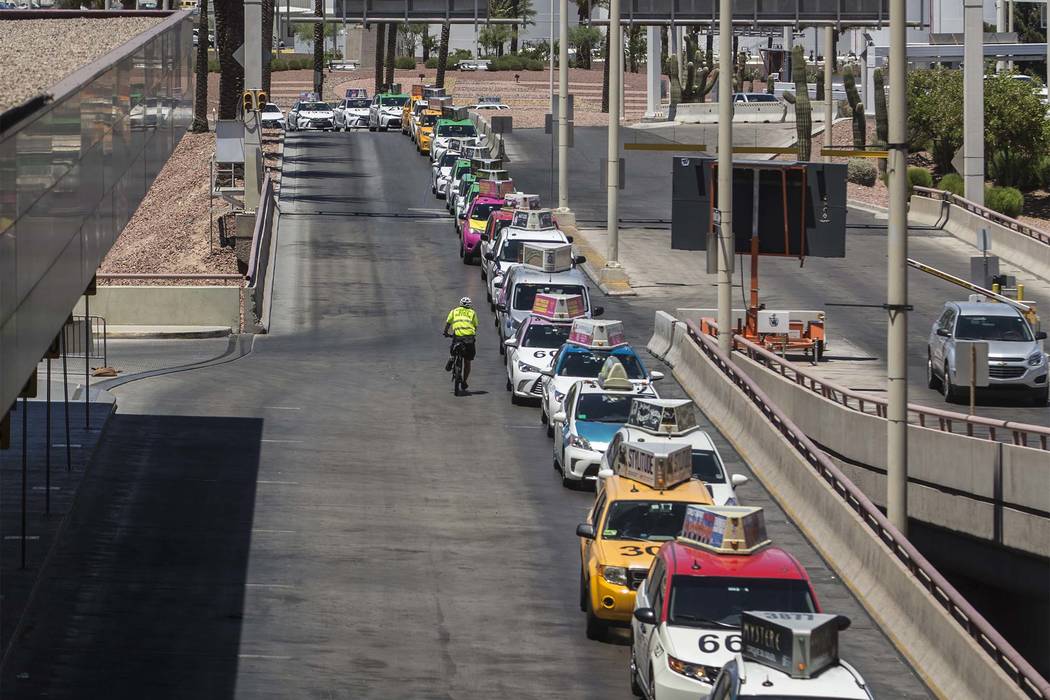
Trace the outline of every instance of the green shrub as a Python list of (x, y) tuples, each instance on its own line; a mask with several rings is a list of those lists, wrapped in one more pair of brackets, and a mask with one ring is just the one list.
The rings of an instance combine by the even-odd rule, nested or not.
[(961, 175), (954, 173), (950, 173), (941, 178), (938, 184), (938, 188), (959, 196), (963, 196), (965, 191), (964, 181)]
[(1036, 167), (1036, 171), (1038, 178), (1038, 184), (1044, 189), (1050, 189), (1050, 157), (1043, 156)]
[(909, 185), (909, 191), (916, 186), (928, 188), (931, 188), (933, 184), (932, 174), (926, 168), (915, 166), (911, 166), (907, 169)]
[(847, 163), (847, 180), (853, 183), (869, 187), (874, 186), (877, 179), (878, 173), (877, 167), (870, 159), (860, 158), (850, 158)]
[[(425, 63), (425, 67), (429, 69), (436, 69), (438, 65), (438, 61), (437, 57), (430, 57)], [(455, 63), (460, 59), (453, 60), (453, 56), (450, 56), (446, 62), (446, 70), (454, 70)]]
[(1024, 202), (1023, 194), (1017, 189), (1010, 187), (985, 187), (985, 207), (1015, 219), (1022, 211)]
[(410, 70), (416, 68), (416, 61), (414, 57), (402, 56), (395, 59), (395, 69), (406, 69)]
[(220, 67), (219, 62), (217, 58), (208, 58), (208, 71), (217, 73), (220, 72)]
[(491, 71), (519, 71), (525, 69), (526, 61), (523, 57), (513, 54), (508, 54), (497, 58), (490, 61), (488, 68)]
[(525, 69), (531, 71), (541, 71), (545, 69), (547, 64), (544, 60), (537, 58), (527, 58), (526, 61)]

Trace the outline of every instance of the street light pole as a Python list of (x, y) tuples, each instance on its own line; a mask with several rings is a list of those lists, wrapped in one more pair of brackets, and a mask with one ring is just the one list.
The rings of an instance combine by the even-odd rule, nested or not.
[(965, 198), (980, 205), (984, 203), (984, 68), (983, 43), (983, 0), (964, 0), (964, 90), (963, 173)]
[(719, 216), (717, 243), (718, 285), (717, 289), (718, 303), (718, 346), (727, 356), (731, 353), (732, 323), (731, 313), (732, 295), (732, 257), (734, 253), (732, 216), (733, 178), (732, 143), (732, 81), (734, 58), (732, 54), (732, 0), (720, 0), (719, 9), (718, 149), (717, 211)]
[[(244, 90), (262, 90), (262, 69), (263, 51), (261, 27), (262, 23), (262, 15), (261, 0), (245, 0), (243, 5), (244, 19)], [(260, 128), (257, 111), (250, 110), (244, 112), (243, 117), (245, 133), (244, 140), (244, 175), (245, 185), (244, 204), (246, 209), (255, 210), (259, 203), (261, 179), (259, 168), (261, 161)]]
[(568, 94), (568, 0), (559, 0), (559, 41), (558, 62), (559, 98), (558, 129), (558, 207), (563, 210), (568, 208)]
[[(833, 147), (833, 122), (834, 114), (833, 110), (834, 102), (832, 95), (833, 82), (832, 73), (836, 48), (834, 40), (834, 30), (831, 26), (824, 28), (824, 78), (825, 112), (824, 145), (827, 150)], [(831, 155), (823, 157), (825, 163), (831, 163)]]
[(887, 291), (888, 333), (887, 484), (887, 517), (903, 534), (907, 535), (908, 515), (908, 496), (907, 492), (908, 470), (907, 311), (908, 305), (907, 282), (907, 210), (908, 184), (907, 180), (906, 31), (906, 0), (890, 0), (890, 30), (889, 163), (888, 287)]
[(608, 32), (608, 50), (609, 100), (607, 157), (607, 257), (606, 266), (616, 267), (618, 262), (618, 202), (619, 180), (619, 142), (620, 66), (622, 59), (622, 52), (620, 18), (620, 0), (610, 0)]

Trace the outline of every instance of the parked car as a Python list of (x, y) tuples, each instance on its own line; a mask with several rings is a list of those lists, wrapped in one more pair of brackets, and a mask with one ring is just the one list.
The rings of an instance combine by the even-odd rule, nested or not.
[(303, 101), (296, 101), (288, 115), (287, 122), (288, 131), (307, 130), (320, 130), (329, 131), (334, 129), (334, 111), (326, 102), (301, 100)]
[(369, 112), (371, 100), (366, 97), (345, 98), (334, 107), (335, 123), (336, 129), (345, 131), (354, 128), (363, 128), (368, 126)]
[(274, 103), (267, 103), (259, 113), (259, 119), (263, 128), (271, 128), (286, 129), (286, 121), (285, 116), (281, 109)]
[(930, 389), (940, 389), (948, 402), (959, 401), (970, 380), (957, 374), (957, 341), (983, 341), (988, 343), (988, 387), (1026, 391), (1036, 406), (1046, 406), (1048, 398), (1048, 364), (1042, 341), (1047, 337), (1046, 331), (1034, 332), (1025, 317), (1012, 305), (996, 302), (952, 301), (945, 304), (941, 313), (931, 329), (928, 341), (927, 376)]

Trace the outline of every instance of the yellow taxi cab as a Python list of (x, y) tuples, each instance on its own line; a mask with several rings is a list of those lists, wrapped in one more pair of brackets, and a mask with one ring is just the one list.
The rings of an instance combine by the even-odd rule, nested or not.
[(675, 539), (681, 531), (688, 506), (713, 504), (709, 489), (704, 482), (693, 477), (691, 448), (687, 445), (622, 442), (616, 446), (617, 455), (610, 455), (612, 467), (599, 471), (595, 502), (586, 521), (577, 526), (581, 556), (580, 597), (581, 610), (586, 613), (586, 634), (589, 639), (603, 639), (610, 626), (627, 626), (632, 618), (636, 591), (645, 578), (653, 558), (663, 543)]
[(412, 134), (410, 122), (411, 118), (414, 113), (413, 109), (416, 103), (423, 100), (423, 85), (413, 85), (411, 89), (411, 93), (409, 98), (402, 107), (401, 129), (403, 134), (408, 135)]
[(432, 141), (433, 141), (433, 131), (436, 123), (443, 113), (439, 110), (424, 109), (417, 117), (418, 123), (415, 132), (417, 135), (417, 150), (423, 154), (429, 155)]

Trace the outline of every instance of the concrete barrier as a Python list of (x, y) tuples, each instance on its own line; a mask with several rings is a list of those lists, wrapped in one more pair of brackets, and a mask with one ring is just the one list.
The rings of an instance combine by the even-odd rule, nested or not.
[(908, 217), (915, 223), (942, 226), (945, 231), (974, 248), (974, 254), (977, 254), (977, 232), (983, 227), (990, 232), (992, 254), (1017, 267), (1022, 268), (1044, 279), (1050, 280), (1050, 246), (1030, 236), (979, 215), (951, 202), (920, 195), (911, 195)]
[[(784, 102), (776, 103), (734, 103), (733, 123), (772, 123), (795, 122), (794, 106)], [(681, 103), (676, 106), (675, 123), (718, 123), (718, 102), (706, 102), (704, 103)], [(812, 122), (824, 122), (824, 102), (812, 102)]]
[(819, 476), (749, 398), (697, 347), (687, 333), (675, 333), (667, 357), (675, 376), (696, 403), (750, 464), (754, 473), (851, 590), (938, 697), (956, 700), (984, 700), (988, 698), (1025, 697), (994, 661), (971, 638), (825, 480)]
[(650, 352), (655, 356), (663, 360), (671, 348), (674, 340), (675, 328), (679, 322), (667, 312), (657, 311), (655, 320), (654, 333), (647, 346)]
[[(241, 288), (228, 286), (100, 286), (90, 302), (90, 313), (103, 317), (108, 325), (171, 326), (221, 326), (239, 330), (240, 320)], [(74, 310), (74, 314), (83, 314), (83, 298)]]

